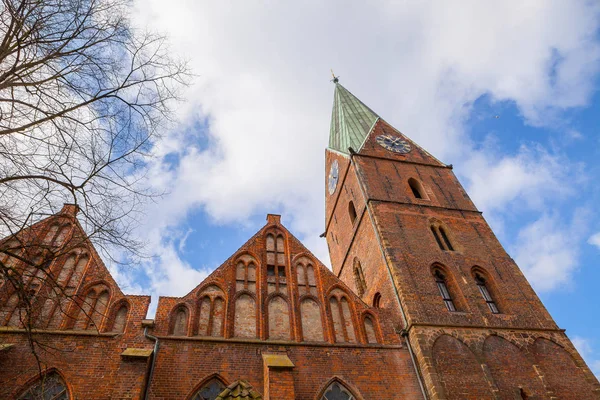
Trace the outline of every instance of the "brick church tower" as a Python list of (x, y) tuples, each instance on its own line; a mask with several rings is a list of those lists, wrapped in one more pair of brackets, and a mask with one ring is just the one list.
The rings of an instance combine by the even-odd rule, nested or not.
[(452, 166), (441, 162), (381, 118), (334, 79), (335, 89), (329, 144), (326, 154), (326, 235), (334, 273), (358, 294), (365, 303), (388, 311), (392, 324), (404, 337), (424, 390), (430, 399), (600, 399), (600, 385), (565, 334), (556, 324), (514, 261), (504, 249), (453, 173)]

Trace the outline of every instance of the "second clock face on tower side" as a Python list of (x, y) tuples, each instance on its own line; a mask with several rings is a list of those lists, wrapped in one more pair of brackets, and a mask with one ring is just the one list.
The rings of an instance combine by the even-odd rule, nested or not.
[(336, 160), (335, 159), (331, 165), (330, 171), (328, 177), (328, 190), (330, 195), (334, 193), (335, 192), (339, 176), (339, 168), (338, 161)]
[(409, 143), (400, 137), (393, 136), (393, 135), (384, 134), (380, 135), (376, 138), (377, 143), (386, 149), (393, 152), (401, 154), (405, 154), (411, 151), (412, 149)]

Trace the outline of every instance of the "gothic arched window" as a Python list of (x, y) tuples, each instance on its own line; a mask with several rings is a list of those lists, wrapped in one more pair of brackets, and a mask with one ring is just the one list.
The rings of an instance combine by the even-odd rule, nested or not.
[(348, 205), (348, 210), (350, 218), (352, 225), (354, 225), (357, 215), (357, 213), (354, 205), (352, 201), (350, 201)]
[(203, 385), (200, 389), (191, 400), (215, 400), (219, 395), (225, 388), (225, 386), (219, 379), (213, 378)]
[(430, 228), (437, 243), (441, 250), (454, 251), (454, 247), (451, 242), (446, 228), (439, 222), (434, 222), (430, 227)]
[(353, 270), (354, 276), (356, 289), (359, 296), (362, 296), (366, 292), (367, 288), (366, 282), (360, 261), (356, 257), (354, 261)]
[(422, 185), (420, 182), (413, 178), (410, 178), (408, 181), (409, 185), (414, 197), (418, 199), (423, 199), (427, 200), (428, 198)]
[(373, 307), (376, 308), (380, 308), (381, 298), (381, 294), (378, 292), (374, 294), (373, 301)]
[(475, 281), (477, 285), (482, 296), (486, 302), (491, 312), (495, 314), (499, 314), (499, 310), (495, 302), (488, 289), (485, 278), (481, 275), (479, 273), (475, 273)]
[(435, 270), (434, 274), (435, 280), (441, 296), (446, 306), (449, 311), (457, 311), (452, 298), (448, 289), (446, 278), (443, 273), (439, 270)]
[(17, 398), (19, 400), (69, 400), (70, 398), (67, 387), (65, 383), (58, 373), (52, 372), (45, 375), (36, 381)]
[(354, 400), (356, 399), (348, 389), (344, 387), (345, 386), (335, 380), (326, 390), (320, 400)]

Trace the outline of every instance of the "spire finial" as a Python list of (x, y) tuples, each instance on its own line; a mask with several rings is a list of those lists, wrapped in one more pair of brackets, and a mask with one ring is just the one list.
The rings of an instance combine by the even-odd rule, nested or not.
[(339, 76), (335, 76), (335, 75), (332, 69), (331, 68), (331, 72), (333, 79), (331, 80), (335, 83), (338, 83), (339, 81)]

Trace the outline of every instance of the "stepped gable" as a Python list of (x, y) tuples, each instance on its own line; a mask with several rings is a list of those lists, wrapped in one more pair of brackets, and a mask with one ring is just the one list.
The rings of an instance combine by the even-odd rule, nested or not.
[(159, 335), (167, 336), (253, 340), (343, 343), (398, 343), (399, 339), (392, 326), (380, 314), (380, 310), (369, 307), (312, 254), (282, 225), (278, 215), (269, 215), (265, 226), (199, 285), (184, 297), (160, 297), (158, 306), (155, 332)]
[[(19, 304), (19, 296), (11, 282), (0, 282), (0, 326), (15, 328), (23, 328), (25, 319), (31, 317), (33, 328), (51, 330), (75, 330), (103, 332), (115, 332), (134, 331), (139, 327), (131, 325), (135, 319), (140, 320), (145, 317), (150, 301), (150, 296), (128, 296), (123, 293), (113, 278), (76, 218), (78, 209), (76, 205), (66, 204), (60, 212), (42, 220), (10, 237), (3, 239), (0, 245), (10, 253), (0, 253), (1, 261), (15, 269), (15, 284), (22, 285), (28, 290), (32, 299), (29, 311)], [(28, 264), (9, 254), (18, 255), (34, 264)], [(57, 255), (50, 259), (50, 253)], [(131, 314), (135, 314), (136, 318), (131, 318)]]

